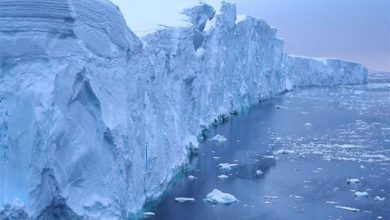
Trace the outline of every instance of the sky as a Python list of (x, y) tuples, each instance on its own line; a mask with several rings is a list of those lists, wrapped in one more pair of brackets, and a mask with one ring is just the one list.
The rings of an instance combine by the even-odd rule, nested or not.
[[(236, 0), (238, 13), (261, 18), (265, 20), (271, 25), (278, 29), (278, 36), (284, 39), (285, 44), (284, 49), (286, 53), (297, 55), (313, 57), (336, 58), (358, 62), (363, 64), (373, 71), (390, 71), (390, 0), (317, 0), (313, 1), (303, 0)], [(184, 16), (180, 14), (183, 9), (197, 3), (197, 0), (111, 0), (119, 6), (126, 19), (128, 25), (137, 35), (142, 36), (155, 30), (159, 25), (176, 26), (188, 26)], [(203, 0), (217, 7), (221, 4), (217, 0)]]

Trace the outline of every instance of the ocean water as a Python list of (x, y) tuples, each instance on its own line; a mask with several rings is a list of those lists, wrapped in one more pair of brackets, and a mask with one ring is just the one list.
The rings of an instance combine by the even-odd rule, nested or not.
[[(260, 103), (246, 112), (232, 118), (227, 122), (210, 131), (209, 137), (219, 134), (227, 138), (226, 142), (219, 143), (208, 140), (201, 144), (198, 156), (193, 158), (188, 169), (172, 186), (161, 199), (146, 210), (156, 214), (148, 219), (196, 220), (211, 219), (360, 219), (390, 219), (390, 75), (378, 74), (370, 76), (369, 84), (356, 86), (322, 87), (303, 88)], [(230, 205), (214, 205), (203, 200), (214, 188), (235, 196), (239, 201)], [(217, 166), (221, 163), (238, 164), (230, 171), (223, 171)], [(194, 202), (178, 203), (173, 199), (179, 197), (195, 198)], [(350, 178), (358, 179), (358, 183), (346, 183)], [(217, 177), (223, 174), (229, 176), (224, 181)], [(360, 191), (367, 196), (356, 196)], [(194, 180), (188, 179), (190, 175), (195, 176)]]

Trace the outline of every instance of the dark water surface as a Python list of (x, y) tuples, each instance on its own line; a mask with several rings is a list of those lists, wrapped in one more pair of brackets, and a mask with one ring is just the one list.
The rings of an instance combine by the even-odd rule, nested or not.
[[(154, 207), (147, 211), (155, 212), (155, 216), (148, 219), (198, 220), (209, 219), (373, 219), (390, 219), (390, 76), (382, 75), (372, 75), (368, 85), (356, 86), (342, 86), (334, 88), (313, 88), (301, 89), (261, 103), (210, 132), (210, 138), (219, 133), (229, 139), (223, 143), (208, 141), (201, 144), (199, 154), (192, 162), (190, 170), (181, 178), (175, 184)], [(235, 196), (240, 201), (230, 205), (213, 205), (203, 200), (215, 188)], [(234, 163), (238, 165), (229, 172), (225, 172), (218, 168), (218, 163)], [(195, 202), (182, 204), (174, 201), (176, 197), (195, 197)], [(349, 184), (345, 181), (349, 178), (357, 178), (361, 183)], [(354, 195), (356, 191), (367, 192), (368, 197), (358, 197)], [(360, 209), (356, 212), (335, 207), (340, 206)], [(217, 177), (222, 174), (229, 176), (225, 181)], [(188, 179), (189, 174), (195, 176), (195, 180)], [(377, 196), (385, 200), (379, 202)]]

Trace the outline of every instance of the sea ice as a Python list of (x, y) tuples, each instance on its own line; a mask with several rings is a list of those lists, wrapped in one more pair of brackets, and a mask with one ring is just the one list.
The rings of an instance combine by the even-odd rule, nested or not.
[(335, 206), (335, 208), (341, 209), (354, 212), (359, 212), (360, 210), (356, 208), (344, 206)]
[(218, 165), (220, 169), (227, 172), (231, 171), (232, 168), (236, 166), (238, 166), (238, 164), (222, 163), (221, 163)]
[(356, 191), (354, 194), (355, 197), (360, 198), (368, 197), (369, 195), (369, 193), (367, 192)]
[(223, 136), (218, 134), (214, 136), (211, 140), (212, 141), (218, 142), (223, 143), (221, 142), (225, 142), (228, 140)]
[(176, 202), (180, 203), (184, 203), (195, 202), (195, 198), (180, 197), (178, 197), (174, 199)]
[(238, 201), (234, 196), (228, 193), (224, 193), (217, 189), (214, 189), (212, 192), (207, 195), (206, 200), (207, 201), (213, 204), (229, 204), (234, 203)]
[(348, 184), (355, 184), (360, 183), (360, 179), (354, 178), (350, 178), (352, 179), (347, 179), (346, 182)]
[(221, 175), (220, 176), (219, 174), (218, 179), (224, 180), (228, 179), (228, 176), (223, 174)]
[(377, 196), (373, 199), (376, 201), (383, 201), (387, 198), (383, 197)]

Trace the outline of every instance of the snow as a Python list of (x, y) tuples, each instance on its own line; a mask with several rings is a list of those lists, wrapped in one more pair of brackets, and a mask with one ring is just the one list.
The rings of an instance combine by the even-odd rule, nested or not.
[(184, 203), (195, 202), (195, 198), (180, 197), (178, 197), (174, 199), (176, 202), (180, 203)]
[(213, 191), (208, 194), (205, 200), (213, 204), (229, 204), (234, 203), (239, 201), (232, 195), (228, 193), (224, 193), (217, 189), (214, 189)]
[(216, 135), (210, 140), (213, 141), (218, 142), (223, 143), (221, 142), (226, 142), (227, 140), (224, 136), (220, 135)]
[[(201, 7), (177, 27), (165, 28), (140, 39), (128, 28), (122, 15), (116, 6), (106, 0), (71, 0), (67, 1), (27, 0), (0, 0), (2, 11), (0, 22), (0, 152), (5, 157), (0, 162), (0, 199), (1, 204), (19, 198), (32, 218), (41, 215), (51, 220), (52, 210), (61, 207), (65, 218), (119, 219), (139, 212), (145, 203), (158, 198), (184, 164), (188, 163), (191, 151), (197, 148), (203, 131), (221, 122), (232, 113), (256, 104), (260, 100), (272, 97), (284, 91), (300, 86), (350, 84), (366, 83), (368, 70), (358, 64), (333, 60), (312, 60), (308, 58), (293, 58), (283, 53), (283, 42), (276, 38), (276, 31), (263, 21), (248, 16), (236, 25), (236, 10), (233, 4), (227, 3), (211, 18), (209, 7)], [(159, 10), (175, 10), (187, 6), (187, 1), (177, 2), (178, 6), (166, 6), (164, 2), (145, 2), (145, 7), (151, 5)], [(151, 14), (164, 14), (164, 12), (136, 8), (134, 17), (145, 19)], [(206, 17), (216, 24), (207, 33), (200, 30)], [(199, 21), (192, 17), (205, 14)], [(133, 19), (134, 24), (143, 24), (139, 20)]]

